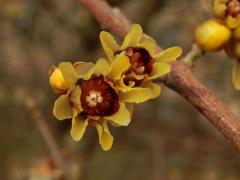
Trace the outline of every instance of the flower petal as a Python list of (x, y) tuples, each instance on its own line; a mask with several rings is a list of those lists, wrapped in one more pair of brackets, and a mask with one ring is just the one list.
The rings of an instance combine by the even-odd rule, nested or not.
[(81, 76), (88, 72), (94, 65), (94, 63), (90, 62), (75, 62), (77, 63), (73, 63), (75, 64), (73, 65), (77, 73)]
[(73, 87), (78, 79), (79, 77), (79, 76), (74, 68), (75, 67), (71, 64), (73, 63), (67, 62), (62, 62), (59, 64), (59, 68), (61, 71), (65, 80), (69, 83), (70, 87)]
[(149, 53), (152, 58), (156, 52), (157, 48), (157, 45), (154, 39), (151, 37), (145, 34), (143, 34), (141, 41), (138, 45), (140, 47), (142, 47), (146, 49)]
[(226, 23), (227, 25), (230, 29), (234, 29), (238, 27), (239, 25), (240, 27), (240, 20), (239, 16), (235, 17), (233, 17), (229, 15), (226, 19)]
[(154, 63), (153, 65), (153, 69), (151, 74), (148, 78), (147, 76), (147, 80), (150, 80), (155, 79), (168, 73), (171, 71), (171, 66), (169, 64), (165, 63)]
[(72, 91), (70, 91), (69, 96), (69, 101), (70, 101), (72, 106), (79, 112), (80, 112), (84, 109), (82, 109), (80, 100), (81, 94), (81, 89), (77, 84), (77, 87), (76, 85)]
[(142, 37), (143, 33), (141, 26), (138, 24), (134, 24), (131, 29), (129, 33), (125, 36), (123, 43), (120, 49), (123, 50), (127, 48), (128, 47), (132, 46), (136, 46), (140, 41)]
[(62, 120), (70, 118), (72, 118), (73, 114), (73, 111), (71, 105), (69, 103), (68, 98), (68, 94), (67, 96), (66, 94), (61, 96), (55, 101), (53, 110), (53, 114), (58, 120)]
[(132, 103), (125, 103), (126, 107), (130, 113), (130, 114), (132, 118), (133, 114), (134, 107)]
[(99, 137), (99, 143), (104, 151), (107, 151), (111, 149), (113, 142), (113, 137), (110, 133), (108, 127), (108, 125), (106, 119), (103, 123), (103, 125), (97, 124), (99, 123), (94, 123), (95, 126), (97, 130)]
[(150, 41), (154, 46), (155, 44), (155, 48), (157, 46), (156, 42), (153, 38), (146, 34), (143, 34), (141, 41), (142, 42), (146, 41)]
[(174, 61), (180, 56), (181, 56), (182, 53), (182, 49), (179, 47), (173, 47), (169, 48), (154, 55), (155, 60), (158, 62), (167, 62)]
[(119, 55), (120, 56), (116, 56), (116, 57), (113, 61), (111, 65), (111, 70), (109, 74), (108, 75), (109, 78), (113, 80), (119, 80), (124, 72), (125, 72), (129, 69), (130, 65), (129, 58), (127, 56)]
[(138, 87), (134, 88), (130, 88), (132, 89), (126, 92), (119, 92), (119, 97), (120, 101), (125, 102), (135, 103), (139, 103), (149, 100), (151, 97), (151, 90), (149, 88), (145, 88)]
[(126, 107), (124, 103), (120, 103), (120, 105), (119, 109), (116, 113), (111, 116), (108, 116), (104, 117), (105, 119), (110, 120), (119, 125), (126, 126), (130, 123), (131, 119), (131, 115), (129, 111)]
[(135, 84), (135, 82), (133, 81), (129, 81), (129, 85), (126, 85), (124, 82), (124, 78), (126, 77), (124, 74), (118, 82), (118, 89), (124, 92), (126, 92), (130, 90), (131, 90), (131, 89)]
[(158, 84), (151, 82), (153, 81), (149, 81), (145, 83), (144, 82), (143, 87), (148, 88), (151, 90), (151, 99), (153, 99), (159, 96), (161, 92), (161, 88)]
[(235, 89), (240, 90), (240, 62), (239, 60), (235, 60), (233, 67), (232, 75), (232, 79)]
[(214, 12), (214, 13), (217, 17), (224, 18), (226, 13), (225, 13), (227, 9), (227, 7), (225, 3), (223, 3), (219, 0), (215, 0), (214, 5), (214, 10), (213, 8)]
[(100, 34), (100, 39), (101, 43), (106, 55), (107, 55), (109, 61), (111, 62), (113, 60), (114, 56), (114, 52), (118, 50), (119, 48), (119, 46), (116, 41), (110, 33), (103, 31)]
[(98, 59), (94, 67), (93, 67), (85, 74), (83, 76), (84, 79), (89, 79), (93, 74), (97, 75), (101, 75), (105, 76), (109, 73), (110, 69), (110, 66), (107, 60), (102, 58), (100, 59)]
[(147, 50), (151, 57), (153, 57), (156, 51), (156, 43), (152, 43), (154, 42), (150, 40), (146, 40), (138, 44), (138, 47), (141, 47)]
[(81, 140), (81, 139), (83, 136), (85, 132), (88, 125), (88, 120), (83, 118), (82, 116), (77, 116), (72, 119), (71, 135), (74, 140), (77, 141)]

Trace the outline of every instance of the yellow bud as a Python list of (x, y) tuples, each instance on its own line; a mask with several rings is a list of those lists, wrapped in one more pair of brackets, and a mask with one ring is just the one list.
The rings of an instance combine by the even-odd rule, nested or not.
[(219, 50), (224, 47), (228, 40), (230, 39), (231, 35), (231, 31), (225, 26), (216, 20), (215, 19), (211, 19), (204, 22), (198, 26), (195, 32), (195, 39), (196, 43), (199, 47), (201, 49), (205, 51), (215, 51)]
[(62, 94), (66, 93), (69, 87), (68, 83), (64, 80), (62, 73), (59, 68), (53, 67), (50, 71), (50, 79), (49, 77), (50, 84), (53, 90), (56, 94)]

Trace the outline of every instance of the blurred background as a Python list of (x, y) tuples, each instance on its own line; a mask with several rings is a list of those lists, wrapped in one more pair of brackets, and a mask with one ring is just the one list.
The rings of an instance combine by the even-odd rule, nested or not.
[[(90, 14), (77, 0), (0, 0), (0, 141), (0, 180), (23, 180), (28, 179), (43, 180), (60, 179), (62, 172), (54, 163), (46, 139), (52, 136), (56, 139), (52, 143), (58, 146), (56, 150), (60, 153), (72, 179), (87, 180), (166, 180), (240, 180), (240, 155), (225, 138), (198, 112), (184, 99), (170, 89), (163, 86), (162, 94), (160, 98), (135, 106), (135, 111), (132, 123), (127, 127), (110, 129), (115, 138), (112, 150), (108, 152), (103, 152), (98, 144), (97, 134), (94, 128), (89, 128), (82, 141), (77, 143), (72, 140), (69, 133), (70, 121), (59, 122), (53, 117), (52, 112), (53, 103), (56, 98), (48, 83), (48, 70), (52, 65), (56, 65), (62, 60), (76, 61), (81, 60), (87, 60), (94, 61), (103, 55), (98, 37), (99, 33), (103, 29)], [(184, 54), (189, 51), (193, 42), (194, 28), (202, 21), (212, 16), (211, 11), (212, 0), (121, 0), (108, 0), (111, 5), (120, 7), (123, 12), (134, 22), (141, 24), (145, 32), (152, 36), (163, 48), (177, 45), (183, 46)], [(234, 90), (231, 81), (231, 62), (223, 52), (206, 55), (197, 62), (194, 74), (202, 82), (235, 113), (240, 117), (240, 93)], [(50, 130), (51, 134), (44, 138), (40, 128)]]

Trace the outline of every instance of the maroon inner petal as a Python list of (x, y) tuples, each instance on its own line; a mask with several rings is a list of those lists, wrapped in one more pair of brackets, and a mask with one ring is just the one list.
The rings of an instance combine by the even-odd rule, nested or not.
[[(78, 83), (80, 85), (82, 92), (80, 99), (83, 110), (82, 115), (91, 116), (109, 116), (114, 114), (119, 108), (119, 100), (117, 94), (110, 84), (105, 80), (103, 76), (94, 76), (89, 79), (90, 80), (85, 80), (81, 79)], [(100, 95), (101, 99), (101, 102), (97, 102), (95, 106), (95, 104), (91, 106), (89, 102), (87, 101), (87, 97), (90, 97), (92, 92), (96, 92)]]

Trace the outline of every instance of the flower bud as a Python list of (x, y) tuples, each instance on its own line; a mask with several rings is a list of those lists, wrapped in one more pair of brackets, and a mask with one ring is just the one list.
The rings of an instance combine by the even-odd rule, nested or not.
[(223, 48), (231, 36), (231, 31), (225, 26), (215, 19), (211, 19), (204, 22), (198, 26), (195, 32), (195, 39), (196, 43), (199, 47), (201, 49), (205, 51), (217, 51)]
[(66, 93), (69, 87), (68, 83), (64, 80), (62, 73), (59, 68), (54, 67), (52, 68), (51, 68), (49, 73), (50, 75), (49, 79), (51, 87), (52, 87), (53, 91), (57, 94), (62, 94)]

